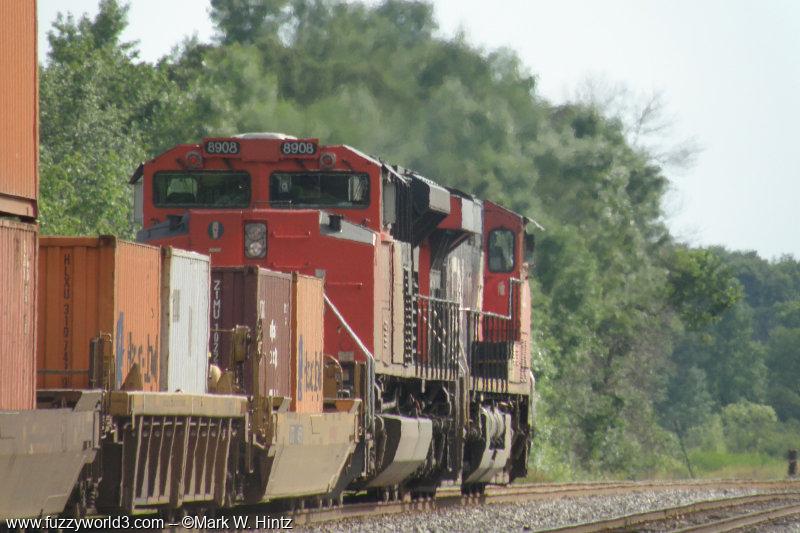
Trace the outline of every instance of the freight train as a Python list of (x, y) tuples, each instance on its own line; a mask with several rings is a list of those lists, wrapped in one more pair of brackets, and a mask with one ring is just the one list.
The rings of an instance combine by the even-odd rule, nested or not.
[(38, 237), (38, 208), (35, 1), (0, 3), (0, 14), (8, 30), (0, 35), (0, 62), (7, 75), (0, 78), (3, 139), (0, 154), (0, 473), (0, 518), (87, 513), (198, 513), (245, 503), (276, 502), (290, 506), (333, 504), (348, 494), (367, 494), (377, 498), (428, 497), (442, 484), (459, 485), (469, 493), (525, 475), (533, 432), (534, 379), (530, 369), (530, 294), (527, 281), (533, 245), (523, 216), (345, 146), (322, 146), (317, 140), (277, 134), (247, 134), (176, 146), (139, 167), (132, 175), (135, 211), (141, 227), (136, 244), (111, 237)]
[[(315, 139), (300, 139), (280, 134), (248, 134), (175, 147), (139, 167), (132, 176), (137, 217), (143, 224), (136, 244), (111, 238), (41, 237), (38, 248), (37, 412), (51, 414), (52, 422), (70, 412), (87, 418), (73, 429), (80, 447), (67, 454), (57, 499), (69, 513), (204, 510), (276, 500), (296, 507), (341, 501), (346, 494), (367, 493), (377, 498), (430, 497), (441, 484), (459, 484), (467, 494), (525, 475), (532, 436), (534, 381), (530, 368), (530, 296), (527, 280), (532, 240), (525, 232), (526, 219), (496, 204), (438, 184), (410, 170), (391, 165), (346, 146), (323, 146)], [(29, 505), (21, 515), (60, 512)], [(53, 486), (43, 485), (39, 496), (53, 503)], [(3, 517), (15, 516), (16, 510), (7, 504)]]

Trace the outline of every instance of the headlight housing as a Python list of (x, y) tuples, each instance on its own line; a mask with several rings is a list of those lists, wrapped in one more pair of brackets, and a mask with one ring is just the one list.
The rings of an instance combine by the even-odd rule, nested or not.
[(265, 258), (267, 250), (267, 232), (265, 223), (246, 223), (244, 227), (245, 234), (244, 243), (244, 248), (245, 256), (250, 259)]

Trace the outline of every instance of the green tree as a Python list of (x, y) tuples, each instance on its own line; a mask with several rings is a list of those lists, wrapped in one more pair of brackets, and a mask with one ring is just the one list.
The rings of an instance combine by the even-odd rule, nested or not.
[(697, 330), (718, 320), (720, 316), (742, 297), (742, 287), (731, 271), (716, 254), (709, 250), (676, 248), (669, 260), (669, 292), (668, 297), (671, 304), (677, 311), (686, 325), (693, 330)]
[(172, 135), (167, 132), (176, 125), (172, 87), (165, 75), (152, 65), (137, 63), (133, 44), (120, 42), (119, 37), (126, 24), (127, 8), (114, 0), (103, 0), (95, 19), (84, 17), (78, 21), (60, 16), (48, 36), (51, 46), (48, 63), (40, 70), (40, 175), (41, 199), (40, 223), (44, 234), (111, 233), (130, 236), (131, 232), (130, 217), (131, 194), (126, 179), (154, 146), (163, 146)]
[(782, 420), (793, 418), (800, 421), (800, 394), (798, 394), (798, 383), (800, 383), (800, 328), (788, 328), (780, 326), (771, 330), (769, 342), (767, 346), (767, 358), (770, 375), (770, 386), (768, 395), (770, 402)]

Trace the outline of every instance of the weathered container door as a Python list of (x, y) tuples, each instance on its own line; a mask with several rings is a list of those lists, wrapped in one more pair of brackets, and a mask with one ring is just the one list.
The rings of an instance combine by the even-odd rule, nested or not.
[(160, 252), (158, 248), (118, 240), (113, 237), (89, 238), (43, 237), (40, 241), (39, 272), (40, 289), (38, 326), (37, 381), (39, 389), (72, 388), (81, 389), (99, 385), (90, 383), (90, 343), (93, 338), (103, 335), (111, 344), (111, 366), (112, 388), (120, 388), (135, 363), (139, 367), (143, 390), (160, 391)]
[(324, 366), (323, 353), (324, 281), (319, 278), (293, 274), (292, 356), (292, 411), (308, 413), (321, 413), (323, 406), (323, 370)]
[(209, 305), (210, 261), (208, 256), (169, 247), (162, 251), (162, 331), (161, 389), (169, 392), (180, 391), (187, 393), (206, 393), (208, 374)]
[(0, 386), (0, 410), (11, 410), (34, 409), (35, 403), (37, 275), (37, 227), (32, 224), (24, 224), (0, 219), (0, 302)]
[[(255, 267), (221, 267), (212, 269), (210, 317), (211, 337), (210, 345), (211, 361), (222, 369), (233, 372), (238, 382), (245, 392), (265, 396), (291, 396), (291, 275), (273, 272)], [(230, 331), (237, 325), (247, 326), (250, 330), (254, 346), (251, 359), (243, 362), (232, 361)]]
[(161, 387), (160, 378), (160, 335), (161, 289), (160, 249), (154, 247), (123, 241), (116, 241), (116, 269), (114, 274), (115, 294), (115, 330), (116, 387), (120, 388), (134, 365), (139, 363), (144, 391), (159, 391)]
[(249, 293), (256, 299), (252, 302), (258, 311), (258, 320), (256, 330), (256, 337), (261, 358), (256, 379), (262, 395), (290, 397), (292, 388), (291, 381), (291, 342), (292, 280), (291, 275), (259, 269), (258, 284), (257, 291)]

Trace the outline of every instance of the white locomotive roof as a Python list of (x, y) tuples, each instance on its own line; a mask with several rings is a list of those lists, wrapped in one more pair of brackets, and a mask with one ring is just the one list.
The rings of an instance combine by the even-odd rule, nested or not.
[(238, 134), (233, 136), (234, 138), (247, 139), (271, 139), (290, 140), (297, 139), (297, 137), (290, 135), (278, 132), (250, 132)]

